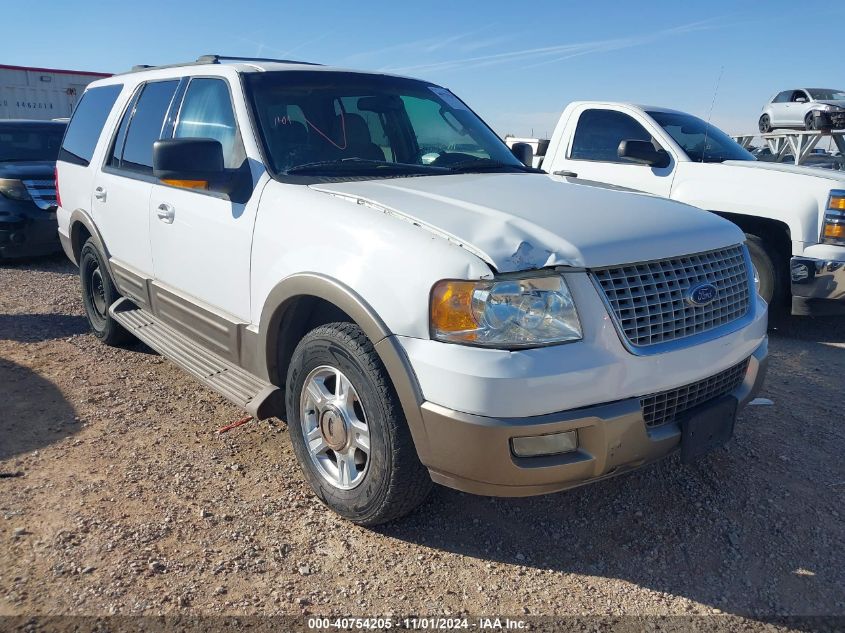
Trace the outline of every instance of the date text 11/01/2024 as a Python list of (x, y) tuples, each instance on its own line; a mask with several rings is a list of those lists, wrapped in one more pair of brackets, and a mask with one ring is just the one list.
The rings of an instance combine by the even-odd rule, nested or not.
[(395, 628), (401, 628), (407, 630), (430, 630), (434, 631), (457, 630), (527, 630), (529, 624), (524, 620), (494, 617), (466, 618), (423, 617), (389, 618), (329, 618), (313, 617), (307, 619), (307, 626), (309, 630), (318, 631), (343, 630), (389, 630)]

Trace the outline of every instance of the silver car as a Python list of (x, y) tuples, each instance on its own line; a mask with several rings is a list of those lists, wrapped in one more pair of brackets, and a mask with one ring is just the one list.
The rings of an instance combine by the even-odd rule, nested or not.
[(760, 133), (766, 133), (778, 128), (795, 128), (809, 130), (814, 130), (817, 126), (815, 112), (823, 112), (830, 120), (831, 128), (845, 128), (845, 91), (830, 89), (808, 88), (802, 88), (783, 91), (775, 95), (764, 108), (759, 119), (758, 125)]

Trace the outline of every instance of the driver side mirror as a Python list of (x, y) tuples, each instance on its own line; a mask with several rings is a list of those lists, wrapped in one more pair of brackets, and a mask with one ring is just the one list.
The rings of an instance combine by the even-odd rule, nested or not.
[(511, 149), (512, 154), (525, 165), (528, 167), (533, 167), (533, 156), (534, 158), (533, 150), (530, 144), (519, 142), (518, 143), (514, 143)]
[(217, 140), (205, 138), (177, 138), (157, 140), (153, 145), (153, 176), (166, 185), (182, 188), (212, 191), (229, 194), (236, 188), (236, 178), (225, 171), (222, 144)]
[(639, 140), (622, 140), (618, 147), (617, 153), (618, 157), (628, 159), (635, 163), (660, 168), (668, 167), (670, 163), (670, 158), (668, 153), (664, 149), (656, 150), (650, 141)]
[(795, 100), (796, 103), (807, 103), (808, 101), (806, 97), (797, 97)]

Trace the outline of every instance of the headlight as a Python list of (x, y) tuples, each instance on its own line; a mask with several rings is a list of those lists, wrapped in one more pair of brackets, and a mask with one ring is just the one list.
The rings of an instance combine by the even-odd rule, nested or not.
[(845, 190), (834, 190), (830, 193), (822, 227), (821, 242), (824, 243), (838, 245), (845, 245)]
[(496, 348), (511, 349), (551, 345), (582, 339), (581, 327), (572, 297), (561, 275), (553, 275), (488, 281), (467, 281), (445, 280), (437, 283), (432, 289), (430, 311), (432, 337), (440, 341)]
[(15, 200), (31, 200), (30, 196), (25, 186), (21, 180), (11, 179), (0, 179), (0, 194), (8, 198)]

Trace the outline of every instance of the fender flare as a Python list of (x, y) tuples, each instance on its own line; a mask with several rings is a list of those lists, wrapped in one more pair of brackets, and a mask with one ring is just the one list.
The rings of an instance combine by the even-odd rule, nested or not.
[(276, 372), (277, 354), (282, 318), (294, 299), (305, 296), (315, 297), (327, 301), (345, 312), (364, 332), (371, 341), (391, 380), (410, 428), (417, 452), (422, 462), (426, 463), (429, 445), (420, 409), (423, 399), (420, 387), (406, 354), (388, 327), (376, 312), (356, 291), (339, 281), (321, 273), (305, 272), (292, 275), (279, 282), (269, 293), (263, 306), (259, 324), (257, 345), (258, 365), (255, 369), (261, 371), (262, 377), (269, 380)]
[(99, 251), (103, 256), (106, 267), (111, 278), (114, 279), (114, 275), (112, 269), (110, 261), (110, 254), (102, 237), (93, 220), (89, 214), (81, 209), (76, 209), (70, 215), (68, 224), (72, 258), (73, 262), (78, 266), (79, 262), (79, 253), (83, 245), (79, 243), (77, 249), (74, 244), (75, 240), (75, 234), (79, 225), (83, 225), (90, 235)]

